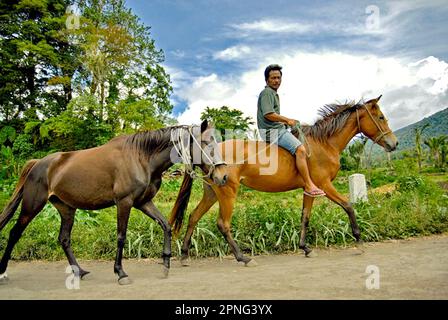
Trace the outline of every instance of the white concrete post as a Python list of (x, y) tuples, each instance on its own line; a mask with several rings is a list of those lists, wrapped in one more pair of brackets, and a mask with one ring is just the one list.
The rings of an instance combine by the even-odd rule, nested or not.
[(365, 177), (363, 174), (354, 174), (350, 176), (349, 177), (350, 202), (352, 203), (356, 203), (360, 200), (364, 201), (368, 201), (367, 194), (367, 189)]

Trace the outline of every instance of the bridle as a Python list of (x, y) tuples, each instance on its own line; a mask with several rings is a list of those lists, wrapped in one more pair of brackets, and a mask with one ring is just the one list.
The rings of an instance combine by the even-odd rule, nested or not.
[[(372, 140), (374, 141), (374, 145), (375, 143), (379, 144), (378, 141), (386, 135), (392, 133), (392, 131), (391, 130), (387, 131), (383, 131), (377, 121), (376, 121), (371, 113), (364, 103), (362, 106), (363, 108), (364, 106), (369, 116), (373, 122), (376, 126), (380, 133), (373, 139)], [(357, 121), (358, 131), (361, 133), (360, 123), (358, 109), (357, 107), (356, 111)]]
[[(203, 148), (192, 132), (194, 126), (192, 125), (187, 128), (183, 127), (171, 131), (171, 140), (176, 151), (181, 158), (183, 163), (185, 166), (185, 172), (190, 175), (191, 178), (199, 178), (203, 180), (208, 183), (205, 179), (207, 178), (211, 179), (212, 174), (216, 167), (220, 165), (227, 164), (221, 159), (215, 162), (207, 153)], [(191, 157), (189, 138), (187, 144), (185, 144), (184, 133), (188, 129), (188, 136), (192, 138), (193, 142), (199, 149), (201, 153), (201, 157), (204, 156), (210, 163), (207, 175), (200, 175), (196, 173), (193, 162), (192, 155)], [(213, 137), (214, 141), (216, 142), (215, 138)]]

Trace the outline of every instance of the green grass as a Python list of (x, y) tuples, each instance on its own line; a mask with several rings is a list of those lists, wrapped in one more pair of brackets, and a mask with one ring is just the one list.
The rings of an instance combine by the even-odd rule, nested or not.
[[(364, 241), (377, 241), (387, 239), (399, 239), (413, 236), (434, 234), (448, 231), (448, 195), (438, 186), (438, 181), (446, 181), (446, 176), (431, 177), (417, 176), (411, 174), (394, 178), (398, 190), (390, 193), (369, 195), (369, 202), (355, 205), (357, 219)], [(277, 253), (299, 251), (301, 208), (301, 191), (293, 191), (281, 193), (263, 193), (241, 187), (233, 215), (232, 228), (233, 235), (242, 250), (248, 254)], [(114, 259), (116, 251), (116, 208), (112, 207), (101, 211), (88, 211), (78, 210), (72, 234), (72, 246), (76, 256), (82, 259)], [(59, 214), (51, 205), (47, 205), (28, 227), (13, 253), (13, 259), (43, 259), (52, 260), (65, 259), (62, 249), (57, 241), (60, 223)], [(315, 203), (307, 235), (307, 243), (316, 246), (348, 246), (354, 241), (346, 213), (338, 206), (326, 199), (317, 199)], [(124, 255), (129, 258), (161, 257), (163, 243), (163, 233), (159, 225), (137, 210), (133, 209), (130, 218)], [(191, 255), (199, 257), (212, 256), (223, 256), (230, 253), (228, 246), (216, 226), (219, 205), (215, 204), (199, 223), (192, 237)], [(181, 183), (180, 179), (165, 179), (155, 201), (156, 206), (168, 217)], [(199, 181), (194, 182), (188, 213), (197, 205), (202, 195), (202, 187)], [(4, 250), (9, 232), (18, 216), (17, 212), (13, 219), (0, 234), (0, 253)], [(13, 190), (10, 183), (4, 183), (0, 193), (0, 208), (3, 208)], [(180, 248), (188, 219), (186, 215), (180, 238), (173, 239), (172, 249), (174, 255), (180, 254)], [(347, 174), (341, 174), (336, 180), (335, 184), (339, 191), (346, 194), (348, 190), (346, 179)], [(379, 170), (373, 175), (377, 182), (389, 183), (391, 178), (379, 178), (386, 173)]]

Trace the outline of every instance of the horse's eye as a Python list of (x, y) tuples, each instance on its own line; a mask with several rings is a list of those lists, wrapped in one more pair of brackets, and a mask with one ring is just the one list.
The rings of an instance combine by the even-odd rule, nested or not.
[(380, 120), (384, 120), (386, 118), (382, 115), (380, 116), (379, 117)]

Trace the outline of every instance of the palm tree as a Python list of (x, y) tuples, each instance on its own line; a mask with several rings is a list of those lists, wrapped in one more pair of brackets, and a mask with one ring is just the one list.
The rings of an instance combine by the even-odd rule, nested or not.
[(447, 160), (448, 148), (448, 142), (445, 140), (442, 145), (441, 148), (441, 167), (443, 168), (446, 164)]
[(362, 161), (362, 157), (367, 140), (366, 138), (362, 138), (362, 139), (356, 141), (348, 147), (349, 155), (355, 160), (356, 166), (356, 168), (358, 171)]
[(424, 144), (428, 146), (433, 159), (433, 162), (436, 167), (441, 167), (441, 162), (442, 164), (441, 157), (441, 151), (442, 147), (445, 143), (447, 136), (440, 136), (438, 137), (433, 137), (429, 138), (424, 141)]
[(429, 127), (429, 123), (427, 123), (421, 127), (414, 128), (415, 136), (415, 144), (417, 159), (419, 168), (419, 172), (421, 172), (422, 162), (422, 154), (423, 152), (421, 146), (421, 137), (424, 130), (428, 127)]

